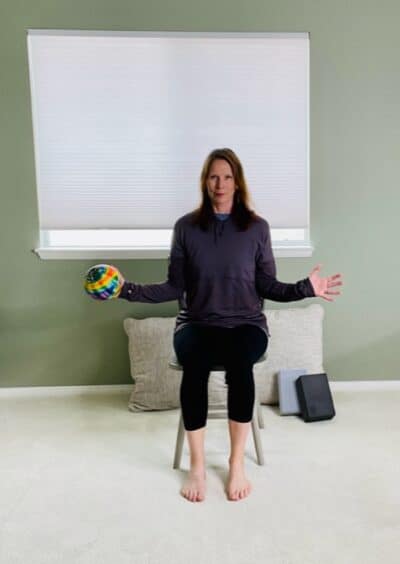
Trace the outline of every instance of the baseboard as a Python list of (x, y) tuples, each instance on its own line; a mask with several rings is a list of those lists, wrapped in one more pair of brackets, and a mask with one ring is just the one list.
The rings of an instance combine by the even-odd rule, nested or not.
[(126, 385), (95, 385), (73, 386), (43, 386), (21, 387), (16, 387), (0, 388), (0, 397), (22, 396), (55, 396), (61, 395), (68, 396), (96, 393), (108, 393), (118, 391), (125, 391), (128, 393), (132, 391), (133, 384), (128, 384)]
[[(74, 386), (43, 386), (21, 387), (8, 387), (0, 388), (0, 397), (49, 396), (60, 396), (58, 395), (70, 396), (95, 393), (108, 393), (118, 391), (124, 391), (127, 393), (131, 393), (133, 384), (127, 384), (125, 385), (96, 385)], [(400, 390), (400, 380), (384, 380), (362, 381), (330, 381), (329, 382), (332, 391), (352, 391), (375, 390)]]
[(330, 386), (332, 390), (339, 391), (344, 390), (348, 391), (367, 390), (400, 390), (400, 380), (372, 380), (368, 381), (329, 381)]

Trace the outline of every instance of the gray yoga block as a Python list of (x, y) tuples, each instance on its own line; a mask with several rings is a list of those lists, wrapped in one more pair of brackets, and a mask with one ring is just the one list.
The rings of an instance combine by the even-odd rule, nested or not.
[(298, 400), (297, 392), (295, 382), (299, 376), (307, 374), (307, 370), (299, 368), (294, 369), (285, 369), (278, 372), (278, 387), (279, 403), (280, 415), (287, 415), (300, 414), (301, 412), (300, 406)]

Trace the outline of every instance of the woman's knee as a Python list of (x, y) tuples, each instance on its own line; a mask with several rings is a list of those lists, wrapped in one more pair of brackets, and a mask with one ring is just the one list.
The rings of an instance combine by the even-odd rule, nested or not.
[(245, 325), (236, 328), (232, 346), (232, 358), (234, 363), (244, 365), (249, 364), (253, 365), (266, 351), (268, 344), (268, 339), (267, 334), (257, 326)]
[(193, 326), (186, 326), (179, 330), (174, 336), (173, 346), (174, 346), (175, 353), (179, 362), (182, 366), (190, 365), (190, 366), (202, 364), (207, 360), (208, 354), (206, 343), (201, 331), (200, 328)]

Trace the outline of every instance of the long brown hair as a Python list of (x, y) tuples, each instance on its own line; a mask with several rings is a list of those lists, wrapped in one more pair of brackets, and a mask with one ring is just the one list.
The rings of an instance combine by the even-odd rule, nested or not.
[(200, 178), (200, 187), (202, 200), (199, 207), (194, 211), (193, 218), (193, 223), (199, 225), (203, 230), (207, 230), (214, 219), (214, 213), (207, 188), (207, 180), (212, 163), (218, 159), (225, 160), (231, 166), (236, 188), (234, 195), (233, 204), (231, 215), (239, 230), (243, 231), (247, 229), (257, 216), (250, 206), (250, 196), (243, 170), (242, 164), (234, 151), (228, 148), (219, 148), (212, 151), (207, 157), (203, 165)]

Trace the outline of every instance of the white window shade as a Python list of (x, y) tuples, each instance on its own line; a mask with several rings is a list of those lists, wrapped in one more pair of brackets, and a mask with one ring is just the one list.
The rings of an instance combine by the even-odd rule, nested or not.
[(116, 33), (30, 30), (28, 37), (40, 226), (42, 230), (67, 229), (170, 229), (177, 218), (195, 207), (200, 200), (199, 183), (200, 169), (207, 154), (215, 147), (231, 147), (242, 161), (256, 211), (267, 219), (273, 228), (308, 229), (308, 119), (309, 49), (308, 34)]

